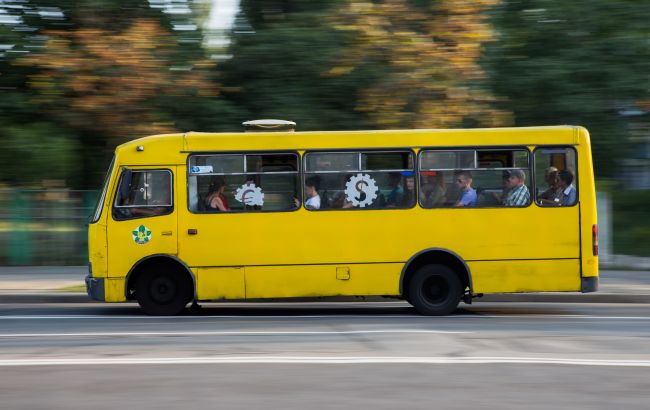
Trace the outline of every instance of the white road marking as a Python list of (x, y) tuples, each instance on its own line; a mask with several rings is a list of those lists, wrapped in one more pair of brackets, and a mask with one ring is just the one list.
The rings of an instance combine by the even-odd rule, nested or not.
[(0, 334), (0, 338), (27, 338), (50, 337), (121, 337), (144, 336), (282, 336), (289, 335), (293, 336), (308, 335), (352, 335), (375, 334), (466, 334), (474, 332), (456, 331), (424, 330), (417, 329), (413, 330), (405, 329), (389, 329), (387, 330), (368, 330), (346, 331), (189, 331), (167, 332), (93, 332), (71, 333), (14, 333)]
[(216, 318), (221, 319), (281, 319), (324, 318), (367, 318), (371, 319), (380, 318), (414, 318), (426, 320), (450, 320), (499, 318), (503, 319), (516, 318), (533, 318), (607, 320), (650, 320), (650, 316), (604, 316), (557, 314), (535, 314), (523, 315), (519, 314), (487, 315), (477, 314), (460, 315), (438, 316), (404, 315), (406, 314), (376, 315), (371, 314), (363, 315), (331, 314), (327, 315), (222, 315), (176, 316), (118, 315), (0, 315), (0, 320), (59, 320), (82, 319), (98, 319), (111, 320), (124, 319), (147, 320), (176, 320), (180, 323), (185, 320), (206, 319)]
[(549, 365), (600, 366), (635, 367), (650, 367), (650, 360), (585, 359), (571, 358), (517, 357), (423, 357), (359, 356), (352, 357), (322, 356), (209, 356), (205, 357), (158, 357), (106, 358), (56, 358), (26, 359), (0, 359), (0, 367), (19, 366), (66, 366), (89, 365), (173, 365), (196, 364), (435, 364), (516, 364)]

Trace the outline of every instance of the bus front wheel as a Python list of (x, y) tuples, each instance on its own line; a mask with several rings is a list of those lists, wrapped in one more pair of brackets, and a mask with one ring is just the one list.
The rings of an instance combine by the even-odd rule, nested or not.
[(408, 300), (421, 315), (436, 316), (447, 315), (456, 309), (461, 299), (463, 291), (460, 280), (454, 271), (447, 266), (438, 264), (424, 265), (416, 271), (410, 282), (408, 290)]
[(190, 281), (184, 276), (172, 270), (156, 269), (149, 269), (143, 273), (136, 283), (136, 298), (139, 304), (146, 314), (159, 316), (174, 315), (181, 313), (187, 304), (192, 298)]

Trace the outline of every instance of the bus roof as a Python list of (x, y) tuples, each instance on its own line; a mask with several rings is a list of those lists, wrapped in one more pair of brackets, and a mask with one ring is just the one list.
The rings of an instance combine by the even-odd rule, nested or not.
[(150, 136), (130, 141), (117, 147), (116, 152), (125, 160), (133, 154), (140, 154), (134, 163), (138, 163), (147, 158), (143, 163), (149, 165), (155, 156), (155, 163), (184, 163), (187, 152), (250, 151), (269, 151), (322, 149), (365, 149), (412, 147), (418, 148), (429, 147), (446, 147), (549, 145), (576, 145), (589, 142), (588, 132), (581, 126), (546, 126), (538, 127), (456, 129), (375, 130), (359, 131), (262, 132), (246, 133), (215, 133), (193, 132)]

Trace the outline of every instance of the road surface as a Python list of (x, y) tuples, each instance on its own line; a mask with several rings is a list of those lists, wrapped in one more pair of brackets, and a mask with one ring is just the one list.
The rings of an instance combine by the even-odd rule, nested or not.
[(476, 303), (446, 317), (421, 317), (405, 302), (369, 303), (206, 304), (199, 314), (160, 318), (144, 316), (136, 305), (68, 304), (0, 304), (0, 407), (8, 409), (177, 409), (201, 407), (231, 409), (400, 409), (479, 408), (515, 409), (647, 409), (650, 402), (650, 304), (624, 304)]

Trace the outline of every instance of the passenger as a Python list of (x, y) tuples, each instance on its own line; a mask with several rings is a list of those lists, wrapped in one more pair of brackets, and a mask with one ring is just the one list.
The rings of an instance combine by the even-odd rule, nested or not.
[(409, 208), (413, 206), (415, 201), (415, 179), (412, 172), (408, 172), (408, 173), (405, 177), (405, 187), (404, 194), (400, 208)]
[(503, 205), (507, 207), (520, 207), (527, 206), (530, 201), (530, 194), (528, 189), (525, 184), (525, 173), (521, 170), (516, 169), (508, 171), (504, 171), (504, 181), (506, 185), (507, 192), (503, 201)]
[(539, 204), (544, 205), (556, 205), (562, 193), (562, 190), (559, 185), (558, 172), (558, 168), (551, 166), (545, 170), (544, 177), (546, 182), (549, 188), (539, 195)]
[(346, 195), (344, 191), (340, 191), (336, 193), (332, 199), (331, 204), (331, 208), (336, 209), (346, 209), (353, 208), (353, 205), (351, 201), (347, 200)]
[(390, 208), (400, 207), (404, 199), (405, 194), (403, 188), (401, 184), (401, 174), (398, 172), (391, 172), (388, 176), (388, 184), (391, 189), (390, 193), (386, 196), (386, 207), (392, 207)]
[(419, 197), (420, 201), (423, 207), (428, 208), (438, 207), (443, 205), (445, 201), (446, 190), (442, 173), (433, 171), (431, 171), (425, 174), (426, 171), (421, 173), (427, 178), (422, 181)]
[(573, 173), (568, 170), (564, 170), (559, 172), (558, 176), (559, 178), (559, 186), (562, 191), (559, 200), (559, 204), (562, 206), (572, 205), (576, 203), (577, 196), (577, 192), (575, 187), (572, 183), (574, 179)]
[(456, 207), (472, 207), (477, 205), (477, 195), (475, 190), (471, 188), (472, 180), (472, 174), (468, 171), (460, 171), (455, 173), (455, 181), (461, 193), (459, 200), (453, 205)]
[[(351, 201), (347, 199), (346, 195), (345, 190), (340, 190), (335, 193), (332, 198), (331, 203), (330, 201), (331, 208), (336, 209), (348, 209), (354, 207)], [(344, 189), (352, 176), (351, 174), (344, 174), (341, 178), (340, 183), (340, 187)]]
[(211, 182), (209, 188), (209, 192), (205, 200), (206, 208), (209, 210), (230, 211), (228, 201), (224, 194), (226, 183), (224, 177), (220, 176), (216, 176), (211, 179)]
[(314, 175), (305, 179), (305, 195), (307, 199), (305, 202), (305, 208), (310, 209), (320, 209), (321, 205), (321, 199), (318, 193), (320, 186), (320, 178), (318, 175)]

